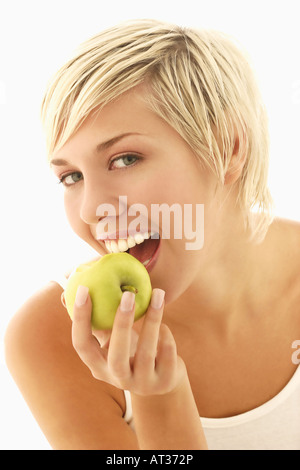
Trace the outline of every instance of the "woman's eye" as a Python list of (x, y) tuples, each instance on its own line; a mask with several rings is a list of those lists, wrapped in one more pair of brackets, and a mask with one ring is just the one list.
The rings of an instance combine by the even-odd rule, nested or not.
[[(110, 170), (120, 169), (132, 166), (141, 158), (137, 156), (132, 154), (128, 154), (115, 158), (110, 164)], [(81, 172), (73, 172), (62, 176), (59, 180), (59, 184), (60, 183), (67, 187), (74, 185), (76, 183), (77, 183), (83, 179), (83, 176)]]
[(132, 154), (129, 154), (118, 157), (112, 161), (110, 165), (110, 169), (118, 169), (125, 168), (131, 166), (133, 166), (140, 158), (137, 156)]
[(64, 175), (60, 178), (59, 182), (65, 185), (65, 186), (69, 186), (73, 185), (82, 179), (82, 173), (78, 172), (74, 172), (66, 175)]

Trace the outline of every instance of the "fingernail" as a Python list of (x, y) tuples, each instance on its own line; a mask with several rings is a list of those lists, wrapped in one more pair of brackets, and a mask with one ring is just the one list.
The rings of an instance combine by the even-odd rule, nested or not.
[(157, 288), (153, 290), (151, 300), (151, 307), (156, 309), (160, 309), (162, 306), (164, 299), (165, 295), (165, 291)]
[(125, 291), (122, 296), (121, 301), (120, 307), (123, 312), (128, 312), (132, 310), (134, 305), (135, 298), (135, 294), (129, 291)]
[(86, 302), (88, 295), (89, 291), (88, 287), (79, 285), (77, 290), (75, 299), (75, 303), (77, 307), (82, 307)]

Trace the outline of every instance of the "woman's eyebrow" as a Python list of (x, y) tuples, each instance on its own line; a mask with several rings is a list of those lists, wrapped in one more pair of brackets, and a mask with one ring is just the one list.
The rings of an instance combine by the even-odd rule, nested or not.
[(123, 133), (113, 138), (108, 140), (105, 142), (98, 144), (96, 148), (96, 152), (98, 153), (109, 148), (124, 138), (128, 136), (137, 135), (142, 135), (139, 133)]
[[(109, 148), (114, 145), (121, 140), (126, 137), (134, 135), (142, 135), (139, 133), (123, 133), (97, 145), (95, 151), (97, 153), (99, 153)], [(50, 161), (50, 165), (54, 165), (59, 166), (67, 165), (69, 163), (65, 160), (60, 158), (55, 158)]]

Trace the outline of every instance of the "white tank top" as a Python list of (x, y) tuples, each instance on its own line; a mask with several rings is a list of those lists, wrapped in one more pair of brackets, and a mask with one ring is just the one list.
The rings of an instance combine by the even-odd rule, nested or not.
[[(291, 379), (281, 392), (264, 404), (250, 411), (234, 416), (220, 419), (212, 418), (200, 417), (207, 441), (209, 450), (300, 450), (300, 364)], [(124, 415), (125, 420), (134, 430), (134, 421), (132, 413), (131, 398), (129, 391), (124, 391), (126, 404), (126, 411)], [(59, 279), (55, 279), (64, 289), (66, 284), (66, 276)]]

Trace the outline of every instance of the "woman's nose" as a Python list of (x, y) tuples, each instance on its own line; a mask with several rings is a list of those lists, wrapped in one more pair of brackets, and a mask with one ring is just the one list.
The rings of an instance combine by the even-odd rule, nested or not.
[(90, 182), (86, 179), (84, 182), (84, 190), (80, 204), (80, 216), (83, 221), (89, 225), (97, 224), (104, 216), (103, 211), (100, 211), (101, 207), (113, 207), (117, 208), (117, 201), (115, 197), (109, 193), (109, 190), (102, 184), (98, 181), (94, 182)]

